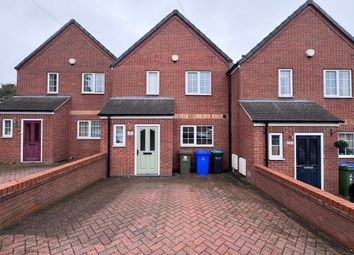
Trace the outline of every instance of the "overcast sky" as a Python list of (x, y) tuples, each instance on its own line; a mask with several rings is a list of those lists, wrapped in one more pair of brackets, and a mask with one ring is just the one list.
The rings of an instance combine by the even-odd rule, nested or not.
[[(121, 54), (169, 13), (174, 9), (178, 9), (217, 45), (235, 61), (252, 48), (302, 4), (306, 0), (94, 0), (0, 0), (0, 33), (1, 37), (0, 46), (0, 83), (16, 82), (16, 73), (14, 67), (69, 20), (74, 18), (112, 52), (117, 56)], [(354, 0), (317, 0), (316, 2), (353, 36), (354, 32)]]

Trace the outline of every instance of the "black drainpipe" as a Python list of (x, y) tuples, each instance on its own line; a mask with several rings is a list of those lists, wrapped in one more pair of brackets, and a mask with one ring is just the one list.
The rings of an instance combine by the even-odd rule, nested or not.
[(270, 123), (266, 122), (265, 123), (265, 166), (268, 167), (268, 162), (269, 164), (268, 159), (269, 142), (268, 131), (268, 124)]
[(107, 154), (106, 171), (106, 177), (109, 178), (110, 178), (110, 151), (111, 143), (110, 145), (111, 137), (111, 119), (109, 115), (107, 118), (108, 122), (107, 120)]
[(232, 101), (231, 103), (232, 98), (231, 91), (232, 93), (231, 75), (230, 73), (227, 74), (228, 78), (228, 126), (229, 132), (228, 136), (229, 140), (228, 144), (229, 156), (228, 154), (229, 160), (229, 166), (230, 172), (232, 169), (232, 117), (231, 119), (232, 113)]

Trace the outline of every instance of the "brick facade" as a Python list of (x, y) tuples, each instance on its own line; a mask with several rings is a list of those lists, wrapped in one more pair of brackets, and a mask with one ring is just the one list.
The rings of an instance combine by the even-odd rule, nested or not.
[[(353, 158), (339, 159), (337, 150), (333, 144), (338, 138), (338, 132), (345, 131), (354, 132), (353, 117), (351, 109), (354, 105), (353, 98), (347, 99), (324, 98), (324, 70), (333, 69), (339, 69), (354, 70), (353, 58), (354, 50), (354, 44), (332, 24), (313, 5), (309, 5), (278, 32), (264, 45), (243, 62), (232, 74), (232, 85), (234, 96), (238, 99), (278, 99), (278, 69), (293, 69), (293, 99), (304, 99), (316, 102), (326, 109), (345, 121), (339, 128), (333, 127), (297, 127), (293, 126), (283, 127), (270, 127), (269, 132), (283, 133), (284, 160), (278, 161), (269, 161), (269, 167), (280, 171), (292, 177), (294, 176), (294, 133), (322, 133), (324, 141), (324, 190), (338, 194), (338, 161), (353, 161)], [(265, 164), (265, 148), (264, 127), (254, 127), (250, 119), (237, 104), (237, 99), (233, 104), (233, 153), (246, 158), (248, 162), (248, 170), (253, 172), (253, 164)], [(315, 49), (315, 56), (309, 59), (305, 54), (306, 49)], [(247, 141), (251, 141), (253, 136), (254, 145), (250, 145), (252, 149), (246, 148)], [(252, 173), (248, 173), (251, 179)]]

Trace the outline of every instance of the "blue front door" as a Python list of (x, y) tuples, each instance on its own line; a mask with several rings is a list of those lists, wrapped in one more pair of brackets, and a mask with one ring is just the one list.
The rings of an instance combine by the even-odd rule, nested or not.
[(321, 188), (321, 141), (320, 136), (296, 136), (296, 166), (297, 174), (296, 178), (299, 180), (309, 184), (318, 188)]

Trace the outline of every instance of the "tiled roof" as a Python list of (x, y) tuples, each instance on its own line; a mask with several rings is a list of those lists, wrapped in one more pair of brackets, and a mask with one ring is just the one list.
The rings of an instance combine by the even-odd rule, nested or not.
[(0, 103), (0, 112), (54, 112), (70, 99), (70, 97), (64, 96), (14, 96)]

